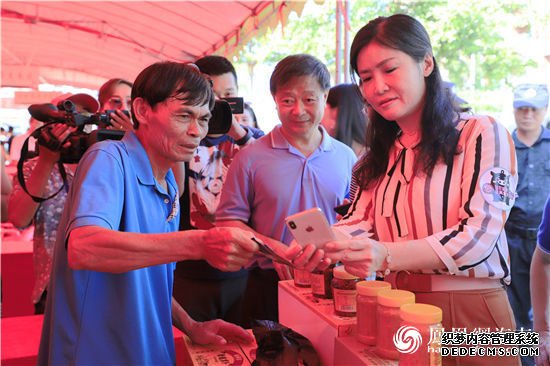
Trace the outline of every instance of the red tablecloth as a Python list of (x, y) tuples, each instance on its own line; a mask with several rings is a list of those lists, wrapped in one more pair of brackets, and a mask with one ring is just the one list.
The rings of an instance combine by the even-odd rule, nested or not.
[(1, 366), (11, 366), (36, 365), (43, 320), (43, 315), (33, 315), (29, 316), (4, 318), (1, 321), (1, 331), (2, 335), (1, 346)]
[[(1, 321), (1, 332), (2, 336), (1, 347), (1, 366), (32, 366), (36, 365), (43, 321), (43, 315), (28, 316), (4, 318)], [(176, 347), (176, 357), (177, 365), (185, 365), (185, 343), (182, 332), (173, 327), (174, 340)]]
[[(43, 315), (32, 315), (30, 316), (20, 316), (2, 319), (2, 360), (1, 362), (2, 366), (35, 366), (40, 344), (40, 338), (42, 331)], [(183, 333), (174, 327), (172, 327), (174, 335), (174, 342), (176, 346), (176, 365), (185, 365), (185, 342), (183, 338)]]
[(32, 258), (33, 245), (32, 241), (2, 240), (1, 262), (2, 304), (1, 313), (2, 317), (34, 315), (34, 308), (31, 297), (34, 281), (33, 259)]

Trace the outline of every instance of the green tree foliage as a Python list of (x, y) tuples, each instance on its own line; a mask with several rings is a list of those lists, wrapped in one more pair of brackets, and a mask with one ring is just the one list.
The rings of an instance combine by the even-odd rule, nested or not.
[[(369, 20), (378, 16), (385, 16), (400, 12), (416, 17), (424, 24), (430, 34), (436, 58), (446, 78), (456, 83), (459, 89), (492, 90), (508, 86), (512, 77), (524, 74), (528, 67), (535, 66), (535, 62), (522, 56), (506, 42), (503, 36), (521, 28), (529, 29), (538, 23), (537, 19), (533, 20), (532, 8), (516, 2), (467, 0), (457, 1), (439, 1), (435, 0), (411, 1), (392, 1), (352, 0), (350, 13), (351, 37)], [(327, 0), (321, 5), (311, 4), (315, 9), (309, 14), (304, 13), (301, 17), (291, 16), (283, 31), (279, 28), (255, 39), (239, 56), (240, 61), (250, 63), (261, 62), (274, 64), (286, 55), (297, 53), (309, 53), (323, 60), (333, 73), (335, 68), (335, 2)], [(546, 13), (537, 15), (539, 21), (548, 21), (550, 15)]]
[(306, 53), (314, 55), (325, 62), (328, 65), (334, 65), (335, 54), (334, 50), (335, 40), (335, 34), (334, 19), (335, 15), (334, 2), (330, 7), (327, 1), (322, 7), (315, 9), (315, 14), (305, 14), (299, 18), (295, 13), (291, 13), (288, 22), (282, 27), (280, 26), (273, 31), (269, 31), (265, 34), (252, 40), (239, 55), (239, 60), (247, 63), (254, 59), (258, 62), (262, 62), (270, 64), (275, 64), (287, 55), (299, 53)]
[(393, 2), (390, 7), (390, 12), (402, 12), (416, 17), (422, 21), (430, 34), (436, 58), (449, 79), (461, 86), (478, 90), (493, 90), (499, 88), (504, 84), (508, 84), (509, 77), (523, 74), (528, 66), (535, 66), (534, 62), (523, 57), (514, 49), (505, 43), (504, 34), (510, 33), (510, 19), (513, 15), (517, 15), (517, 5), (502, 2), (465, 0), (467, 1), (458, 1)]

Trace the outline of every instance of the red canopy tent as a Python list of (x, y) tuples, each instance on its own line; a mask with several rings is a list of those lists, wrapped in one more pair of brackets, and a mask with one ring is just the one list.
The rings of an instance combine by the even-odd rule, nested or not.
[(192, 61), (201, 56), (214, 53), (232, 56), (253, 36), (275, 26), (286, 19), (290, 11), (302, 12), (305, 1), (246, 1), (61, 1), (2, 1), (2, 86), (16, 86), (36, 88), (39, 83), (64, 84), (95, 89), (108, 78), (119, 77), (133, 80), (142, 69), (151, 63), (161, 60)]

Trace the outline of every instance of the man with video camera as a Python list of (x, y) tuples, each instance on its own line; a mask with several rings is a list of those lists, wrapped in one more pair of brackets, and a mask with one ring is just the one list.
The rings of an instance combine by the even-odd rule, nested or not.
[[(240, 126), (234, 114), (243, 113), (243, 99), (238, 97), (237, 75), (234, 67), (229, 60), (221, 56), (210, 55), (202, 58), (195, 62), (199, 69), (210, 78), (213, 90), (219, 102), (225, 98), (232, 104), (232, 112), (228, 117), (216, 112), (218, 104), (210, 123), (208, 135), (202, 140), (193, 158), (186, 166), (185, 187), (181, 200), (181, 207), (189, 208), (181, 211), (180, 230), (197, 229), (207, 229), (214, 226), (215, 216), (226, 174), (233, 159), (242, 148), (265, 134), (261, 130), (250, 127)], [(193, 317), (199, 320), (208, 320), (218, 318), (241, 324), (241, 304), (247, 281), (247, 273), (246, 269), (236, 272), (222, 272), (214, 268), (204, 261), (187, 261), (178, 263), (175, 273), (174, 286), (174, 296)], [(187, 296), (191, 290), (196, 296)]]
[(173, 273), (176, 261), (205, 259), (213, 266), (225, 271), (236, 271), (246, 264), (258, 249), (249, 232), (237, 229), (215, 228), (209, 230), (179, 231), (179, 194), (172, 167), (179, 162), (191, 160), (202, 138), (206, 135), (214, 99), (208, 80), (193, 66), (174, 62), (159, 62), (148, 67), (139, 74), (132, 89), (132, 116), (135, 131), (127, 131), (122, 139), (103, 141), (93, 144), (82, 157), (62, 217), (55, 247), (55, 256), (38, 359), (38, 365), (92, 364), (143, 365), (175, 365), (175, 352), (171, 323), (183, 330), (194, 342), (224, 344), (229, 337), (249, 341), (252, 337), (243, 329), (220, 319), (201, 323), (194, 321), (172, 297)]
[[(62, 164), (65, 172), (65, 178), (59, 166), (61, 144), (57, 148), (45, 146), (46, 141), (63, 141), (77, 129), (62, 123), (57, 123), (40, 131), (41, 136), (38, 157), (29, 160), (26, 164), (22, 164), (22, 177), (28, 194), (15, 176), (12, 192), (9, 199), (8, 219), (15, 227), (24, 228), (34, 223), (33, 250), (34, 275), (35, 279), (32, 294), (32, 299), (35, 309), (35, 314), (43, 314), (45, 305), (50, 275), (56, 234), (62, 211), (65, 204), (69, 188), (72, 184), (76, 164)], [(63, 95), (54, 99), (48, 107), (55, 111), (58, 101), (67, 100), (75, 104), (77, 109), (90, 113), (95, 113), (99, 107), (98, 102), (92, 97), (86, 94), (76, 94), (71, 96)], [(43, 201), (39, 199), (35, 200), (30, 195), (40, 198), (54, 196), (49, 199)], [(69, 147), (70, 142), (66, 142), (65, 147)]]

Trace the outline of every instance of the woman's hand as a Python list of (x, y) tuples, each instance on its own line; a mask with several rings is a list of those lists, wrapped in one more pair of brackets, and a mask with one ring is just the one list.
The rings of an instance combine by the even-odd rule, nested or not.
[(41, 137), (39, 140), (40, 145), (39, 150), (39, 159), (44, 162), (56, 163), (60, 158), (60, 151), (62, 148), (66, 148), (70, 146), (70, 140), (65, 141), (69, 136), (72, 133), (76, 131), (76, 127), (69, 127), (68, 125), (61, 123), (56, 123), (41, 130)]
[(344, 264), (346, 271), (360, 277), (366, 277), (377, 271), (384, 269), (386, 258), (388, 254), (387, 248), (383, 244), (371, 239), (356, 239), (352, 240), (334, 241), (327, 244), (324, 249), (327, 257), (333, 262), (341, 261)]
[[(328, 258), (324, 258), (324, 251), (316, 248), (315, 246), (311, 244), (307, 245), (303, 248), (294, 241), (293, 241), (290, 246), (279, 247), (275, 249), (279, 255), (285, 258), (292, 263), (295, 268), (311, 272), (316, 269), (323, 270), (329, 266), (331, 262)], [(286, 265), (274, 262), (274, 266), (281, 280), (288, 280), (293, 279), (292, 269)]]
[(110, 114), (111, 119), (110, 121), (113, 129), (117, 130), (132, 131), (134, 130), (134, 127), (130, 117), (129, 117), (121, 110), (115, 110), (114, 112)]
[(318, 249), (315, 245), (311, 244), (301, 247), (294, 240), (286, 250), (284, 255), (288, 260), (292, 262), (295, 268), (311, 272), (315, 270), (324, 270), (332, 263), (330, 259), (326, 257), (323, 249)]

